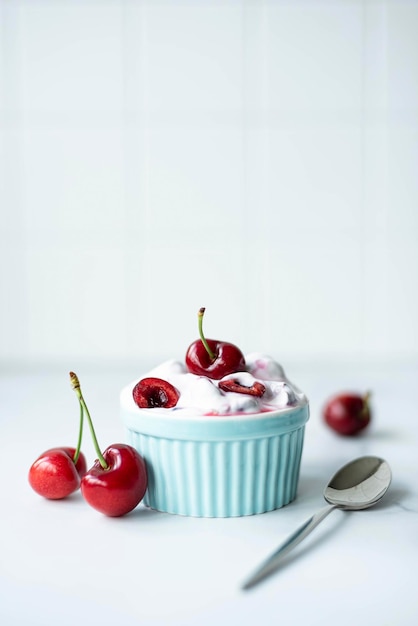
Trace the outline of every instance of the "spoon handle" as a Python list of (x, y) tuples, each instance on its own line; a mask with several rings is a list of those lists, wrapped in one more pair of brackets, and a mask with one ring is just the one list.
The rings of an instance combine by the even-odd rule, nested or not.
[(313, 515), (284, 541), (261, 565), (242, 585), (242, 589), (249, 589), (266, 577), (276, 571), (284, 557), (306, 537), (330, 512), (336, 508), (336, 505), (330, 505), (325, 507)]

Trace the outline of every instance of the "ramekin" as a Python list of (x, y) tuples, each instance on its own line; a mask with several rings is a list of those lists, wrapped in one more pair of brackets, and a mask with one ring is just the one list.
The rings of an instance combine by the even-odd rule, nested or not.
[(305, 398), (297, 406), (263, 413), (218, 416), (186, 415), (176, 410), (127, 408), (121, 401), (121, 418), (124, 424), (128, 443), (137, 449), (146, 462), (148, 473), (148, 488), (143, 501), (146, 506), (159, 511), (186, 516), (207, 517), (231, 517), (259, 514), (285, 506), (296, 497), (304, 438), (305, 425), (309, 417), (309, 404)]

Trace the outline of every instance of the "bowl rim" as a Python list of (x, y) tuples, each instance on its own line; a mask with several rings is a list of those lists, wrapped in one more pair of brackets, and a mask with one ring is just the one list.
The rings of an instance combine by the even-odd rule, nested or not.
[(309, 418), (309, 399), (304, 395), (296, 405), (280, 409), (269, 410), (256, 413), (246, 413), (219, 415), (194, 415), (188, 412), (184, 414), (181, 410), (169, 409), (141, 409), (135, 405), (124, 403), (121, 398), (120, 417), (125, 427), (128, 431), (142, 435), (172, 439), (203, 441), (216, 441), (249, 439), (281, 435), (297, 430), (306, 424)]

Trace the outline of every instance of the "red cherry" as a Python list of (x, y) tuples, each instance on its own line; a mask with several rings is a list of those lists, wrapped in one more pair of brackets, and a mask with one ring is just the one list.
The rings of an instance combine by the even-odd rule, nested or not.
[(102, 455), (97, 439), (91, 417), (83, 396), (78, 378), (74, 373), (70, 372), (71, 384), (78, 397), (81, 408), (87, 418), (94, 446), (98, 457), (93, 466), (81, 479), (81, 491), (86, 502), (99, 511), (109, 516), (121, 516), (133, 510), (142, 499), (147, 488), (147, 474), (145, 461), (133, 447), (125, 444), (114, 444), (108, 447)]
[(324, 407), (323, 412), (324, 419), (328, 426), (340, 434), (350, 436), (355, 434), (367, 427), (371, 419), (371, 412), (369, 404), (369, 393), (363, 396), (355, 393), (341, 393), (331, 398)]
[(29, 471), (28, 479), (31, 486), (38, 494), (49, 499), (61, 499), (66, 497), (78, 489), (80, 485), (80, 480), (87, 470), (87, 465), (86, 460), (80, 449), (82, 440), (83, 426), (83, 415), (81, 410), (80, 413), (79, 431), (77, 448), (63, 446), (50, 449), (43, 453), (32, 465)]
[(206, 340), (203, 334), (202, 325), (205, 308), (203, 307), (199, 310), (198, 317), (200, 339), (193, 342), (187, 350), (185, 359), (188, 370), (194, 374), (218, 380), (229, 374), (235, 373), (246, 369), (245, 359), (242, 353), (236, 345), (227, 342), (210, 339)]
[(144, 497), (147, 487), (147, 474), (145, 461), (133, 447), (125, 444), (113, 444), (102, 453), (108, 467), (103, 468), (98, 459), (81, 480), (81, 492), (86, 501), (94, 508), (107, 516), (116, 517), (124, 515), (133, 510)]
[(265, 391), (265, 386), (261, 383), (257, 381), (253, 383), (252, 387), (243, 386), (239, 381), (232, 379), (227, 380), (219, 382), (218, 387), (222, 390), (226, 392), (233, 392), (237, 393), (246, 394), (258, 397), (262, 397)]
[(39, 456), (29, 469), (28, 478), (31, 487), (40, 495), (50, 499), (61, 499), (66, 497), (75, 491), (80, 487), (80, 480), (87, 471), (87, 465), (86, 460), (80, 449), (82, 440), (83, 428), (83, 412), (80, 406), (80, 413), (79, 430), (77, 448), (63, 446), (50, 449)]
[(49, 499), (61, 499), (66, 497), (77, 490), (80, 486), (80, 477), (85, 473), (87, 466), (84, 455), (80, 454), (76, 465), (73, 460), (75, 449), (66, 447), (48, 449), (34, 462), (30, 468), (28, 477), (31, 487), (40, 495)]
[[(87, 464), (86, 459), (83, 453), (79, 451), (79, 455), (77, 460), (75, 466), (80, 477), (80, 480), (84, 476), (87, 471)], [(76, 449), (72, 447), (61, 447), (73, 460), (75, 457)]]
[(180, 395), (176, 388), (167, 381), (159, 378), (149, 377), (141, 380), (136, 384), (133, 390), (133, 398), (138, 407), (143, 408), (153, 408), (157, 407), (170, 408), (176, 406)]

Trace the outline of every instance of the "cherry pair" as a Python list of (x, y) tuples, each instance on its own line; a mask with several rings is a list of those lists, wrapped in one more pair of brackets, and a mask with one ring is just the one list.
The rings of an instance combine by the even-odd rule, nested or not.
[[(66, 447), (58, 447), (47, 450), (32, 464), (28, 476), (31, 487), (40, 495), (49, 499), (62, 499), (81, 488), (82, 495), (89, 505), (106, 515), (114, 517), (121, 516), (133, 510), (142, 499), (147, 488), (147, 472), (144, 460), (133, 447), (125, 444), (112, 444), (102, 453), (99, 446), (90, 414), (82, 394), (78, 377), (70, 371), (71, 384), (79, 400), (80, 410), (79, 436), (76, 448)], [(84, 415), (87, 419), (98, 459), (88, 471), (86, 460), (81, 450), (81, 444), (83, 431)]]

